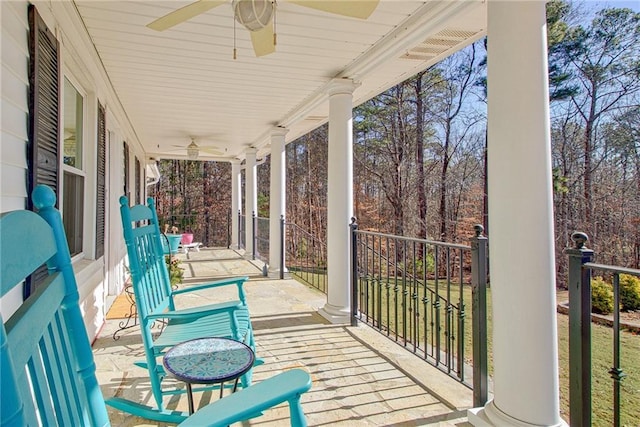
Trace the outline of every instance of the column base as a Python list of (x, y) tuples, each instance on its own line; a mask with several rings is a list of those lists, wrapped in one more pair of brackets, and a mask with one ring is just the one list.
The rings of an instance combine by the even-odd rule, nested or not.
[[(492, 399), (484, 407), (474, 408), (467, 410), (467, 414), (468, 422), (475, 427), (497, 427), (502, 426), (525, 427), (539, 427), (539, 424), (533, 424), (522, 421), (512, 417), (497, 408)], [(563, 419), (559, 423), (548, 426), (552, 427), (570, 427)]]
[[(280, 279), (280, 269), (269, 269), (268, 272), (268, 277), (274, 279)], [(283, 279), (289, 279), (292, 277), (291, 276), (286, 268), (283, 275)]]
[(350, 324), (350, 310), (347, 308), (343, 308), (334, 306), (327, 303), (325, 306), (318, 310), (318, 313), (326, 319), (333, 324)]

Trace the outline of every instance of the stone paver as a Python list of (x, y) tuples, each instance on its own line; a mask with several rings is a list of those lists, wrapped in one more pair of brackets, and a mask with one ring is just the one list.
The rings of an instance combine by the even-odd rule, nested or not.
[[(363, 325), (355, 327), (330, 324), (316, 312), (327, 301), (324, 295), (293, 280), (273, 280), (261, 277), (262, 263), (243, 261), (234, 250), (205, 250), (178, 255), (185, 270), (185, 286), (206, 280), (235, 275), (249, 275), (253, 278), (246, 286), (259, 357), (264, 360), (264, 364), (253, 369), (255, 382), (287, 369), (299, 367), (309, 371), (313, 381), (312, 389), (302, 397), (302, 403), (310, 426), (336, 425), (351, 426), (467, 426), (465, 409), (471, 406), (471, 391), (406, 351), (380, 334)], [(132, 362), (144, 359), (138, 328), (125, 331), (120, 340), (114, 341), (111, 336), (118, 326), (118, 320), (109, 320), (94, 345), (98, 376), (105, 398), (116, 395), (151, 405), (152, 398), (145, 370), (134, 366)], [(199, 305), (233, 298), (233, 291), (207, 290), (178, 300), (181, 307)], [(246, 422), (241, 425), (288, 426), (288, 410), (285, 405), (266, 412), (264, 416)], [(162, 425), (135, 417), (109, 408), (112, 425), (124, 427)], [(165, 403), (171, 409), (186, 410), (186, 395), (180, 394), (167, 399)], [(200, 407), (217, 398), (217, 391), (194, 393), (196, 407)], [(180, 389), (185, 386), (178, 381), (168, 379), (166, 384)]]

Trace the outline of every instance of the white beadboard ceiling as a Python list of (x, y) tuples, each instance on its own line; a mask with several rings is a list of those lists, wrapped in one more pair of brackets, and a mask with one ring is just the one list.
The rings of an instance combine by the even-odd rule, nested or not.
[(191, 2), (187, 1), (113, 1), (75, 0), (76, 7), (104, 65), (114, 88), (148, 156), (155, 158), (184, 158), (191, 135), (202, 148), (214, 147), (223, 155), (200, 152), (200, 159), (243, 159), (248, 147), (257, 147), (260, 156), (269, 153), (269, 136), (273, 126), (285, 126), (290, 130), (285, 139), (289, 142), (328, 121), (328, 99), (324, 88), (334, 78), (351, 78), (361, 83), (354, 93), (354, 105), (365, 101), (484, 35), (486, 26), (486, 3), (481, 0), (442, 1), (382, 0), (368, 20), (361, 20), (324, 13), (281, 0), (277, 2), (276, 28), (277, 38), (276, 53), (258, 58), (254, 57), (247, 29), (235, 24), (237, 59), (233, 60), (234, 24), (231, 1), (163, 32), (157, 32), (146, 27), (147, 23)]

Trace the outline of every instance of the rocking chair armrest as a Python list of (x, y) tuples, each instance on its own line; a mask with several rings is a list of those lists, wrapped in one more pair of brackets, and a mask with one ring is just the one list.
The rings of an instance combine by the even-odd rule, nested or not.
[(257, 416), (264, 411), (288, 400), (290, 406), (291, 426), (306, 426), (306, 421), (299, 405), (300, 395), (311, 388), (311, 379), (308, 373), (301, 369), (292, 369), (274, 376), (236, 392), (212, 403), (200, 409), (179, 425), (180, 427), (205, 426), (213, 427), (218, 426), (225, 426)]
[(186, 320), (192, 318), (199, 318), (207, 315), (225, 312), (232, 314), (235, 311), (241, 308), (247, 308), (238, 300), (232, 301), (201, 307), (203, 306), (154, 314), (150, 314), (147, 316), (147, 320), (167, 319), (175, 319)]
[(175, 296), (175, 295), (213, 288), (231, 285), (236, 285), (238, 288), (239, 297), (246, 305), (246, 298), (244, 290), (242, 285), (250, 278), (247, 276), (243, 276), (239, 277), (235, 277), (224, 279), (219, 280), (212, 282), (189, 287), (176, 290), (171, 293)]

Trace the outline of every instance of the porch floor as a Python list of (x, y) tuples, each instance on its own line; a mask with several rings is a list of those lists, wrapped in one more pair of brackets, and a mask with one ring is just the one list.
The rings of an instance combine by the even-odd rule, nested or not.
[[(264, 359), (264, 364), (253, 369), (256, 382), (292, 367), (301, 367), (311, 373), (313, 386), (302, 398), (302, 404), (310, 426), (334, 425), (355, 426), (416, 426), (421, 425), (444, 426), (468, 426), (465, 409), (471, 406), (472, 394), (470, 390), (365, 325), (355, 327), (331, 324), (316, 312), (326, 301), (325, 295), (292, 279), (276, 280), (261, 277), (262, 263), (243, 260), (238, 252), (226, 249), (205, 250), (178, 255), (185, 270), (184, 286), (233, 275), (250, 275), (251, 280), (246, 286), (257, 348), (257, 354)], [(99, 380), (105, 398), (115, 395), (152, 405), (152, 396), (146, 371), (133, 365), (134, 361), (145, 359), (138, 327), (121, 332), (117, 341), (112, 337), (122, 319), (107, 320), (93, 347)], [(183, 296), (179, 299), (180, 308), (232, 298), (232, 293), (209, 290)], [(247, 422), (242, 425), (288, 426), (288, 409), (285, 405), (266, 412), (264, 416)], [(145, 426), (158, 424), (108, 408), (112, 426)], [(186, 394), (178, 394), (164, 401), (169, 409), (187, 410)], [(200, 407), (217, 398), (217, 391), (194, 393), (195, 407)], [(182, 383), (169, 379), (178, 388), (185, 387)]]

